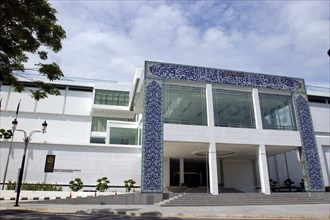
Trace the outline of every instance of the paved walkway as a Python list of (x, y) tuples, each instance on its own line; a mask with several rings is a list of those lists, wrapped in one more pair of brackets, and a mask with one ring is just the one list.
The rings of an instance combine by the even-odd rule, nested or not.
[(59, 213), (84, 213), (89, 214), (106, 212), (109, 213), (121, 215), (140, 216), (175, 217), (190, 218), (205, 218), (228, 219), (240, 219), (244, 218), (249, 219), (324, 219), (330, 220), (330, 204), (295, 205), (276, 205), (254, 206), (227, 206), (205, 207), (161, 207), (157, 205), (79, 205), (57, 204), (34, 204), (27, 202), (20, 202), (20, 207), (13, 207), (14, 201), (0, 201), (0, 210), (9, 210), (18, 209), (42, 212)]

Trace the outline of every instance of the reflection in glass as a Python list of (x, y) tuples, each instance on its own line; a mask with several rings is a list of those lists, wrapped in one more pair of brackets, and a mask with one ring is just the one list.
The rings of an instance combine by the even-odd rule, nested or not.
[(290, 130), (296, 130), (296, 126), (293, 107), (292, 100), (291, 96), (286, 95), (264, 94), (259, 94), (260, 98), (261, 111), (263, 124), (263, 129)]
[(230, 127), (255, 128), (255, 124), (253, 106), (251, 93), (249, 92), (231, 91), (219, 89), (213, 89), (214, 114), (215, 126)]
[(128, 128), (123, 128), (111, 127), (110, 130), (110, 144), (114, 144), (131, 145), (137, 145), (139, 144), (139, 140), (138, 136), (139, 134), (138, 129)]
[(93, 116), (92, 118), (92, 122), (91, 131), (102, 132), (106, 132), (107, 120), (122, 121), (133, 121), (133, 119), (121, 118), (105, 117), (101, 117)]
[(129, 92), (120, 91), (104, 90), (97, 90), (96, 89), (95, 94), (94, 104), (112, 105), (119, 106), (128, 106), (129, 100)]
[(197, 87), (186, 86), (172, 85), (165, 85), (164, 100), (164, 123), (182, 124), (201, 125), (206, 125), (207, 123), (205, 88)]

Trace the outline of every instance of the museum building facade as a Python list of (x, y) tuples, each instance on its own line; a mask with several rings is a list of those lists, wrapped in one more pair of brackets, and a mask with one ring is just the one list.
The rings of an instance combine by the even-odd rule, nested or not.
[[(1, 127), (11, 127), (11, 121), (15, 118), (16, 105), (21, 99), (21, 106), (18, 120), (23, 129), (35, 128), (42, 120), (47, 120), (49, 127), (47, 135), (38, 135), (30, 145), (29, 149), (26, 173), (24, 178), (25, 182), (46, 182), (64, 185), (76, 177), (83, 179), (86, 185), (93, 186), (99, 177), (107, 176), (114, 188), (121, 188), (125, 179), (134, 179), (142, 192), (149, 193), (160, 193), (168, 190), (174, 186), (200, 189), (215, 195), (230, 188), (243, 192), (261, 192), (267, 194), (271, 193), (270, 179), (275, 180), (282, 186), (285, 180), (292, 179), (298, 187), (300, 180), (306, 191), (324, 191), (329, 184), (330, 129), (329, 124), (329, 88), (306, 87), (303, 79), (289, 77), (166, 63), (146, 61), (143, 68), (137, 68), (132, 84), (95, 80), (65, 78), (53, 84), (60, 89), (61, 95), (37, 102), (31, 99), (27, 93), (17, 93), (8, 85), (2, 85)], [(4, 175), (4, 163), (8, 154), (10, 160), (6, 181), (15, 180), (22, 153), (22, 145), (20, 133), (15, 132), (13, 143), (7, 140), (1, 140), (1, 179)], [(43, 168), (47, 154), (56, 156), (54, 173), (45, 173)], [(25, 78), (19, 78), (28, 87), (30, 82)]]

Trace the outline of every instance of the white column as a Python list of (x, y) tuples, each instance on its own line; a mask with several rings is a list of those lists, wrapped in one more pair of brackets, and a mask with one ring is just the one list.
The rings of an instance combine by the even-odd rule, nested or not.
[(209, 175), (210, 193), (213, 195), (218, 195), (218, 180), (217, 163), (216, 146), (215, 142), (211, 142), (209, 145), (208, 160), (209, 158)]
[(258, 157), (259, 173), (261, 188), (261, 192), (265, 194), (270, 194), (269, 176), (268, 172), (268, 168), (266, 152), (265, 146), (264, 144), (260, 144), (259, 146)]
[(180, 183), (179, 183), (180, 185), (181, 187), (184, 182), (184, 158), (180, 158)]
[(206, 84), (206, 97), (207, 121), (209, 127), (213, 127), (214, 125), (214, 111), (213, 102), (212, 85), (210, 84)]
[(163, 174), (164, 180), (163, 187), (165, 188), (169, 186), (170, 186), (170, 158), (164, 158), (163, 163), (164, 164), (163, 167)]
[(254, 114), (256, 126), (256, 129), (263, 129), (262, 124), (262, 120), (260, 107), (260, 103), (259, 98), (258, 89), (254, 88), (253, 87), (252, 92), (253, 106), (254, 110)]
[[(209, 145), (208, 157), (209, 171), (209, 177), (210, 193), (214, 195), (218, 195), (218, 178), (217, 165), (216, 144), (212, 139)], [(212, 85), (210, 84), (206, 84), (206, 97), (207, 115), (207, 119), (208, 127), (214, 127), (214, 115), (213, 98)]]

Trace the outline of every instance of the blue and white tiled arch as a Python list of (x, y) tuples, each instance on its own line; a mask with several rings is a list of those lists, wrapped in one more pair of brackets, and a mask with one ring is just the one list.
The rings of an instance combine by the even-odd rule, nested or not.
[(302, 144), (302, 149), (303, 165), (305, 180), (304, 179), (305, 184), (305, 188), (309, 191), (324, 191), (324, 185), (321, 168), (315, 135), (314, 133), (313, 124), (307, 97), (303, 94), (296, 94), (295, 98), (296, 112), (298, 119), (299, 128)]
[(144, 107), (144, 116), (143, 114), (144, 121), (143, 125), (142, 156), (142, 179), (141, 188), (142, 192), (162, 192), (162, 177), (163, 143), (163, 119), (162, 114), (163, 106), (163, 82), (160, 80), (154, 80), (146, 79), (144, 83), (145, 88)]
[(180, 65), (146, 61), (145, 66), (145, 78), (144, 111), (143, 115), (144, 121), (142, 151), (142, 179), (141, 188), (142, 192), (162, 192), (162, 187), (163, 141), (163, 80), (180, 80), (196, 82), (212, 83), (270, 89), (286, 91), (296, 94), (295, 103), (297, 111), (301, 137), (302, 141), (303, 155), (305, 162), (306, 177), (308, 186), (306, 188), (311, 191), (323, 191), (324, 187), (320, 165), (310, 111), (308, 103), (305, 97), (305, 90), (304, 81), (300, 79), (288, 77), (233, 71), (209, 68)]

